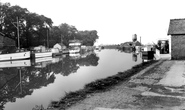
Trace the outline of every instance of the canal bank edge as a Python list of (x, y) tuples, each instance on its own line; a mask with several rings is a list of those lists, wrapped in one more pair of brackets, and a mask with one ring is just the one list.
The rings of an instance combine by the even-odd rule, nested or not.
[(161, 64), (164, 60), (160, 60), (158, 61), (151, 61), (139, 64), (135, 66), (130, 69), (123, 72), (118, 72), (118, 74), (108, 77), (104, 79), (100, 79), (90, 83), (86, 85), (85, 85), (84, 89), (79, 90), (74, 92), (66, 93), (65, 97), (64, 97), (58, 101), (54, 101), (50, 104), (48, 108), (58, 108), (62, 110), (62, 109), (66, 109), (71, 106), (80, 101), (86, 98), (92, 94), (93, 93), (97, 93), (104, 92), (109, 90), (116, 85), (117, 85), (132, 78), (133, 79), (139, 75), (143, 74), (148, 71), (155, 67), (156, 66)]

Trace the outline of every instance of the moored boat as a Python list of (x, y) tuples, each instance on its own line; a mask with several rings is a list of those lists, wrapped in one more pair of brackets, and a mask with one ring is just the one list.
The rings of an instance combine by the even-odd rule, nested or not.
[(30, 57), (30, 51), (25, 51), (21, 52), (11, 53), (4, 54), (0, 54), (0, 61), (14, 60), (25, 59), (31, 58)]
[(46, 49), (46, 47), (44, 46), (37, 46), (39, 47), (34, 47), (33, 51), (32, 49), (33, 53), (32, 51), (32, 57), (35, 58), (47, 57), (51, 57), (52, 55), (53, 54), (51, 49)]
[(48, 52), (35, 52), (35, 58), (45, 57), (49, 57), (52, 56), (52, 52), (50, 51), (46, 51)]
[(70, 40), (69, 43), (69, 53), (79, 53), (81, 49), (80, 46), (81, 48), (81, 41), (77, 40)]
[(27, 60), (21, 60), (7, 61), (1, 61), (0, 64), (0, 68), (4, 68), (17, 67), (26, 67), (31, 66), (31, 62), (30, 59), (25, 59)]

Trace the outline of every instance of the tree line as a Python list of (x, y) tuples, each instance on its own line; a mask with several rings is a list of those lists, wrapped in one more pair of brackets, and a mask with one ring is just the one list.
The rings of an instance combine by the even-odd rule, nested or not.
[[(83, 45), (92, 46), (93, 46), (97, 39), (99, 38), (98, 33), (96, 30), (91, 30), (79, 31), (75, 26), (67, 24), (68, 23), (62, 23), (58, 26), (53, 26), (53, 22), (51, 18), (45, 17), (47, 16), (36, 14), (38, 13), (33, 13), (28, 10), (17, 5), (15, 6), (11, 6), (10, 3), (1, 3), (0, 1), (0, 32), (4, 34), (5, 36), (14, 40), (17, 42), (18, 37), (18, 33), (17, 28), (19, 28), (19, 32), (21, 48), (27, 48), (40, 45), (43, 45), (51, 47), (55, 44), (58, 43), (62, 43), (67, 46), (69, 45), (69, 40), (81, 40)], [(16, 24), (18, 19), (18, 25)]]

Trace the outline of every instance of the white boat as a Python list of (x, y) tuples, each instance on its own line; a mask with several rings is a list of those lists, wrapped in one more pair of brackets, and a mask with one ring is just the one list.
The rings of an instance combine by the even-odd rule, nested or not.
[(26, 59), (28, 60), (20, 60), (8, 61), (4, 61), (0, 62), (0, 68), (4, 68), (15, 67), (26, 67), (31, 66), (31, 62), (30, 59)]
[(47, 57), (51, 57), (52, 56), (52, 52), (50, 51), (46, 52), (35, 52), (35, 58)]
[(30, 51), (27, 51), (23, 52), (12, 53), (4, 54), (0, 54), (0, 61), (14, 60), (25, 59), (31, 58), (30, 57)]
[(69, 53), (79, 53), (81, 48), (80, 49), (81, 45), (81, 41), (77, 40), (71, 40), (69, 41), (69, 45), (70, 49), (69, 47)]
[(51, 57), (53, 52), (52, 51), (51, 49), (47, 49), (46, 47), (41, 45), (42, 46), (34, 47), (33, 51), (35, 51), (31, 54), (33, 54), (34, 58), (49, 57)]

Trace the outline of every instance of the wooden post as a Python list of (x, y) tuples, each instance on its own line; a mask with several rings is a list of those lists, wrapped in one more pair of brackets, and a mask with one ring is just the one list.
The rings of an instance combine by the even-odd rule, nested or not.
[(17, 31), (18, 43), (18, 49), (20, 49), (20, 45), (19, 34), (19, 24), (18, 17), (16, 17), (17, 19)]

